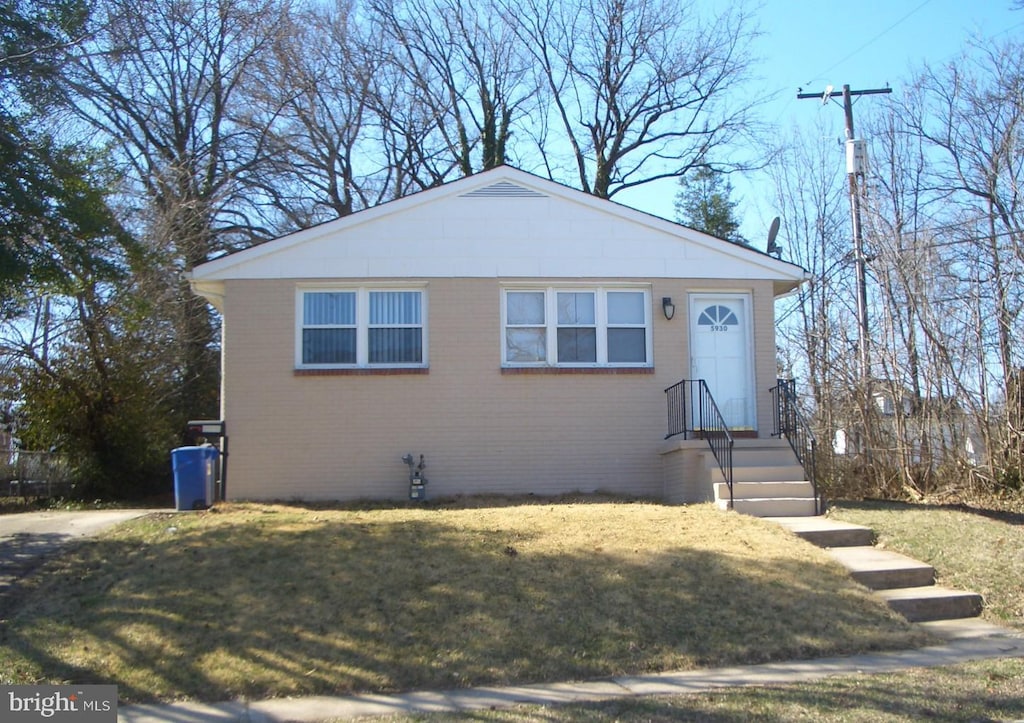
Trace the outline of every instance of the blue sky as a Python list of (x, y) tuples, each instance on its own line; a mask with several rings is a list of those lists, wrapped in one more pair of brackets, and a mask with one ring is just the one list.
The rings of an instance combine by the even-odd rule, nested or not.
[[(1012, 0), (857, 0), (849, 3), (832, 0), (763, 0), (755, 16), (762, 33), (753, 50), (760, 59), (751, 70), (760, 79), (747, 90), (775, 96), (764, 108), (765, 117), (787, 130), (795, 124), (811, 123), (822, 114), (838, 139), (844, 135), (842, 106), (795, 98), (799, 86), (806, 92), (820, 92), (829, 84), (840, 90), (844, 83), (856, 89), (891, 86), (894, 94), (914, 92), (908, 80), (923, 63), (938, 66), (960, 54), (969, 38), (1001, 38), (1024, 35), (1024, 10), (1012, 10)], [(758, 246), (765, 235), (774, 212), (758, 190), (761, 180), (751, 176), (733, 179), (735, 194), (744, 204), (742, 233)], [(669, 218), (674, 218), (675, 183), (667, 183), (616, 197), (617, 201)], [(703, 0), (708, 7), (726, 7), (731, 0)], [(836, 167), (845, 166), (844, 152), (837, 142)], [(868, 96), (862, 102), (873, 102)]]

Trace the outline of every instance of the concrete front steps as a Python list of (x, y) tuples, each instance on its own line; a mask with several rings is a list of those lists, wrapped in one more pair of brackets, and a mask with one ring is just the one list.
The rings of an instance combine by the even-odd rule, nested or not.
[(947, 620), (977, 617), (983, 610), (983, 598), (976, 593), (953, 590), (934, 585), (936, 572), (932, 566), (904, 555), (872, 546), (874, 535), (870, 528), (833, 521), (825, 518), (776, 517), (771, 519), (789, 529), (795, 534), (825, 549), (848, 570), (854, 579), (877, 593), (896, 611), (912, 622)]
[[(811, 483), (806, 481), (776, 482), (733, 482), (733, 509), (737, 512), (757, 517), (812, 516), (816, 514), (815, 500)], [(719, 508), (724, 510), (729, 508), (730, 497), (728, 487), (725, 483), (716, 483), (714, 487), (715, 501)]]
[[(778, 439), (741, 440), (735, 442), (733, 450), (733, 509), (740, 513), (760, 517), (792, 517), (813, 516), (817, 514), (813, 486), (805, 477), (805, 473), (787, 441)], [(730, 501), (729, 489), (720, 470), (715, 469), (714, 478), (720, 480), (713, 484), (714, 501), (719, 508), (728, 510)]]

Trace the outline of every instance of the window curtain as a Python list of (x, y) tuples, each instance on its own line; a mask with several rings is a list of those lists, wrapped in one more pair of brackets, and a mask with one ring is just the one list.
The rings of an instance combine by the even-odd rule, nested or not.
[(376, 364), (420, 363), (423, 357), (422, 342), (421, 292), (390, 291), (386, 292), (369, 292), (369, 318), (368, 341), (369, 363)]
[(356, 294), (352, 292), (315, 292), (303, 294), (303, 337), (302, 360), (304, 364), (356, 364)]

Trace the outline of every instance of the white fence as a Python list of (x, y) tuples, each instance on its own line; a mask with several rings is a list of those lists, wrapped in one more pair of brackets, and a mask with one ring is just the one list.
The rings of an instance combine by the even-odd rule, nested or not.
[(18, 450), (11, 453), (0, 462), (0, 495), (31, 497), (49, 497), (63, 495), (70, 491), (70, 476), (66, 465), (59, 456), (50, 452)]

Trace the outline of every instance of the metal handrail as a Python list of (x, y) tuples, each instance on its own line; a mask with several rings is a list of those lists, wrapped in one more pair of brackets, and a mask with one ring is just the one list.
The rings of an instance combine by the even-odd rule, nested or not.
[(734, 508), (733, 485), (733, 453), (734, 441), (731, 433), (704, 379), (692, 380), (684, 380), (666, 389), (668, 408), (668, 432), (665, 439), (682, 434), (684, 439), (689, 439), (691, 435), (698, 439), (704, 438), (708, 443), (723, 475), (729, 491), (729, 510)]
[(786, 438), (812, 485), (816, 515), (822, 514), (822, 502), (818, 487), (816, 468), (817, 448), (817, 440), (799, 409), (795, 379), (777, 379), (777, 386), (771, 389), (775, 411), (775, 420), (773, 436)]

